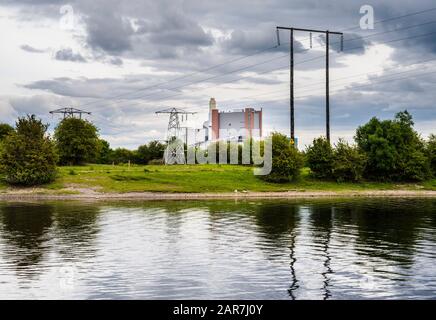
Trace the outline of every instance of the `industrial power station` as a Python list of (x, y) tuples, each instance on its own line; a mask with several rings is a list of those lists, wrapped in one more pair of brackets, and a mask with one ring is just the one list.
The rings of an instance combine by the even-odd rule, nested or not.
[(209, 104), (209, 113), (208, 120), (203, 123), (203, 127), (200, 129), (196, 129), (196, 144), (200, 146), (207, 146), (210, 142), (221, 141), (243, 142), (245, 140), (251, 138), (258, 140), (262, 138), (262, 109), (258, 110), (249, 107), (239, 110), (227, 111), (219, 110), (215, 99), (211, 97)]

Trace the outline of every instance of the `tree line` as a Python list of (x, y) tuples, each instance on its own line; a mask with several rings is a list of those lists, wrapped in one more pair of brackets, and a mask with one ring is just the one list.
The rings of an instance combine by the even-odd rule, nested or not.
[(344, 182), (375, 181), (391, 181), (404, 182), (423, 181), (436, 176), (436, 135), (431, 134), (426, 142), (413, 128), (414, 124), (412, 117), (408, 112), (398, 112), (392, 120), (381, 120), (374, 117), (367, 123), (357, 128), (354, 138), (354, 144), (350, 144), (341, 139), (333, 146), (323, 137), (316, 138), (310, 146), (302, 153), (289, 151), (290, 147), (284, 148), (285, 136), (278, 135), (276, 140), (282, 140), (281, 147), (273, 143), (273, 171), (268, 179), (276, 175), (280, 181), (298, 180), (301, 167), (305, 165), (310, 168), (311, 175), (317, 179)]
[(141, 146), (136, 150), (130, 150), (122, 148), (111, 149), (108, 142), (100, 138), (97, 127), (89, 121), (76, 118), (64, 118), (55, 129), (53, 138), (47, 134), (48, 125), (44, 124), (32, 114), (17, 120), (15, 128), (6, 124), (0, 124), (0, 171), (7, 183), (17, 185), (34, 185), (47, 183), (56, 179), (56, 165), (82, 165), (87, 163), (108, 164), (117, 164), (129, 162), (139, 164), (147, 164), (151, 162), (162, 162), (165, 145), (157, 141), (152, 141)]
[[(310, 167), (310, 175), (317, 179), (344, 182), (375, 181), (423, 181), (436, 176), (436, 135), (432, 134), (426, 141), (414, 130), (412, 116), (407, 111), (397, 113), (393, 119), (383, 121), (375, 117), (365, 124), (357, 128), (353, 145), (341, 139), (333, 146), (323, 137), (317, 138), (301, 153), (284, 134), (276, 133), (272, 134), (272, 170), (270, 175), (260, 177), (268, 182), (279, 183), (298, 180), (304, 166)], [(56, 178), (56, 165), (81, 165), (86, 163), (115, 164), (130, 162), (140, 164), (162, 163), (166, 145), (154, 140), (132, 151), (124, 148), (111, 149), (109, 143), (99, 137), (98, 130), (90, 121), (74, 118), (64, 118), (55, 129), (53, 138), (47, 134), (48, 125), (44, 124), (32, 114), (17, 120), (15, 128), (5, 124), (0, 124), (0, 172), (7, 183), (18, 185), (35, 185), (50, 182)], [(262, 151), (262, 141), (260, 147)]]

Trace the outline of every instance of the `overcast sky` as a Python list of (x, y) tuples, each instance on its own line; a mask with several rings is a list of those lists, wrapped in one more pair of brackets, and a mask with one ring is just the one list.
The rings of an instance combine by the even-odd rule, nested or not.
[[(334, 0), (240, 0), (200, 1), (96, 0), (92, 1), (24, 0), (0, 0), (0, 28), (2, 36), (0, 92), (0, 122), (14, 123), (17, 116), (33, 113), (49, 123), (52, 130), (60, 118), (47, 114), (52, 109), (70, 106), (93, 112), (89, 118), (100, 128), (101, 135), (114, 147), (134, 148), (152, 139), (164, 139), (168, 117), (155, 115), (155, 111), (173, 106), (198, 113), (182, 125), (200, 127), (207, 116), (209, 98), (215, 97), (219, 108), (229, 110), (247, 107), (264, 108), (264, 128), (289, 134), (289, 34), (281, 33), (282, 45), (276, 49), (276, 25), (344, 31), (344, 52), (337, 52), (339, 38), (331, 37), (331, 118), (332, 138), (352, 139), (356, 127), (373, 117), (390, 118), (398, 111), (408, 109), (414, 117), (417, 130), (426, 138), (430, 132), (436, 133), (436, 67), (436, 3), (432, 0), (407, 1), (403, 0), (376, 1)], [(296, 134), (302, 147), (325, 132), (324, 65), (325, 40), (314, 34), (312, 48), (307, 34), (296, 32), (296, 110)], [(359, 27), (361, 5), (373, 5), (376, 24), (373, 29), (363, 30)]]

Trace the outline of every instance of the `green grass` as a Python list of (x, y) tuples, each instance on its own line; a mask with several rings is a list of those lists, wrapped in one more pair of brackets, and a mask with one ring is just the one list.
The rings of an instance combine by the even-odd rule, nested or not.
[(436, 190), (436, 180), (432, 180), (422, 183), (412, 183), (406, 184), (373, 182), (351, 183), (338, 183), (330, 181), (320, 181), (310, 177), (310, 172), (308, 168), (303, 169), (301, 178), (298, 182), (282, 184), (268, 183), (253, 175), (252, 167), (232, 165), (206, 165), (140, 166), (134, 165), (129, 168), (125, 166), (99, 165), (90, 166), (60, 167), (60, 176), (57, 181), (45, 187), (47, 188), (57, 190), (67, 186), (84, 187), (82, 188), (92, 187), (104, 192), (185, 192), (189, 193), (204, 192), (231, 192), (235, 190), (242, 191), (285, 191), (296, 190), (301, 191), (310, 190), (331, 191), (368, 190), (417, 189)]
[[(407, 189), (405, 190), (436, 190), (436, 179), (420, 183), (411, 183), (405, 184), (372, 182), (350, 183), (338, 183), (331, 181), (321, 181), (311, 178), (309, 168), (303, 168), (301, 178), (298, 182), (282, 184), (268, 183), (253, 175), (252, 168), (247, 166), (227, 165), (175, 165), (171, 166), (151, 165), (145, 166), (133, 165), (129, 168), (125, 165), (116, 166), (108, 165), (93, 165), (84, 166), (68, 166), (59, 168), (59, 176), (55, 182), (42, 187), (48, 191), (59, 193), (65, 192), (70, 193), (75, 191), (62, 190), (67, 187), (84, 188), (92, 188), (97, 191), (108, 192), (170, 192), (175, 193), (179, 192), (193, 193), (214, 192), (253, 191), (350, 191)], [(5, 189), (5, 185), (0, 182), (0, 190)]]

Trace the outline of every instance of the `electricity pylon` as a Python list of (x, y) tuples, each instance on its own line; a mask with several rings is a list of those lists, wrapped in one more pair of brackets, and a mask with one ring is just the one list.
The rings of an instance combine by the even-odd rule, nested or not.
[(67, 107), (65, 108), (58, 109), (48, 112), (51, 114), (63, 114), (63, 117), (64, 119), (68, 117), (75, 117), (76, 114), (79, 115), (80, 120), (82, 118), (82, 114), (86, 114), (91, 115), (91, 112), (89, 112), (77, 109), (75, 108)]
[(330, 45), (329, 43), (330, 35), (341, 35), (341, 51), (343, 51), (343, 33), (334, 31), (324, 30), (305, 29), (292, 27), (283, 27), (277, 26), (276, 30), (277, 34), (277, 38), (278, 46), (280, 46), (280, 41), (279, 30), (290, 30), (290, 134), (291, 140), (295, 140), (294, 121), (294, 31), (309, 32), (310, 34), (310, 45), (312, 48), (312, 33), (320, 33), (325, 35), (326, 39), (326, 138), (330, 143), (330, 114), (329, 73), (329, 49)]
[(167, 130), (167, 137), (166, 139), (167, 145), (164, 156), (164, 160), (166, 164), (184, 164), (185, 162), (184, 144), (180, 137), (180, 122), (179, 115), (181, 115), (183, 122), (183, 117), (187, 118), (188, 114), (195, 114), (195, 112), (188, 112), (184, 110), (176, 108), (171, 108), (163, 110), (157, 111), (156, 114), (169, 114), (169, 120)]

